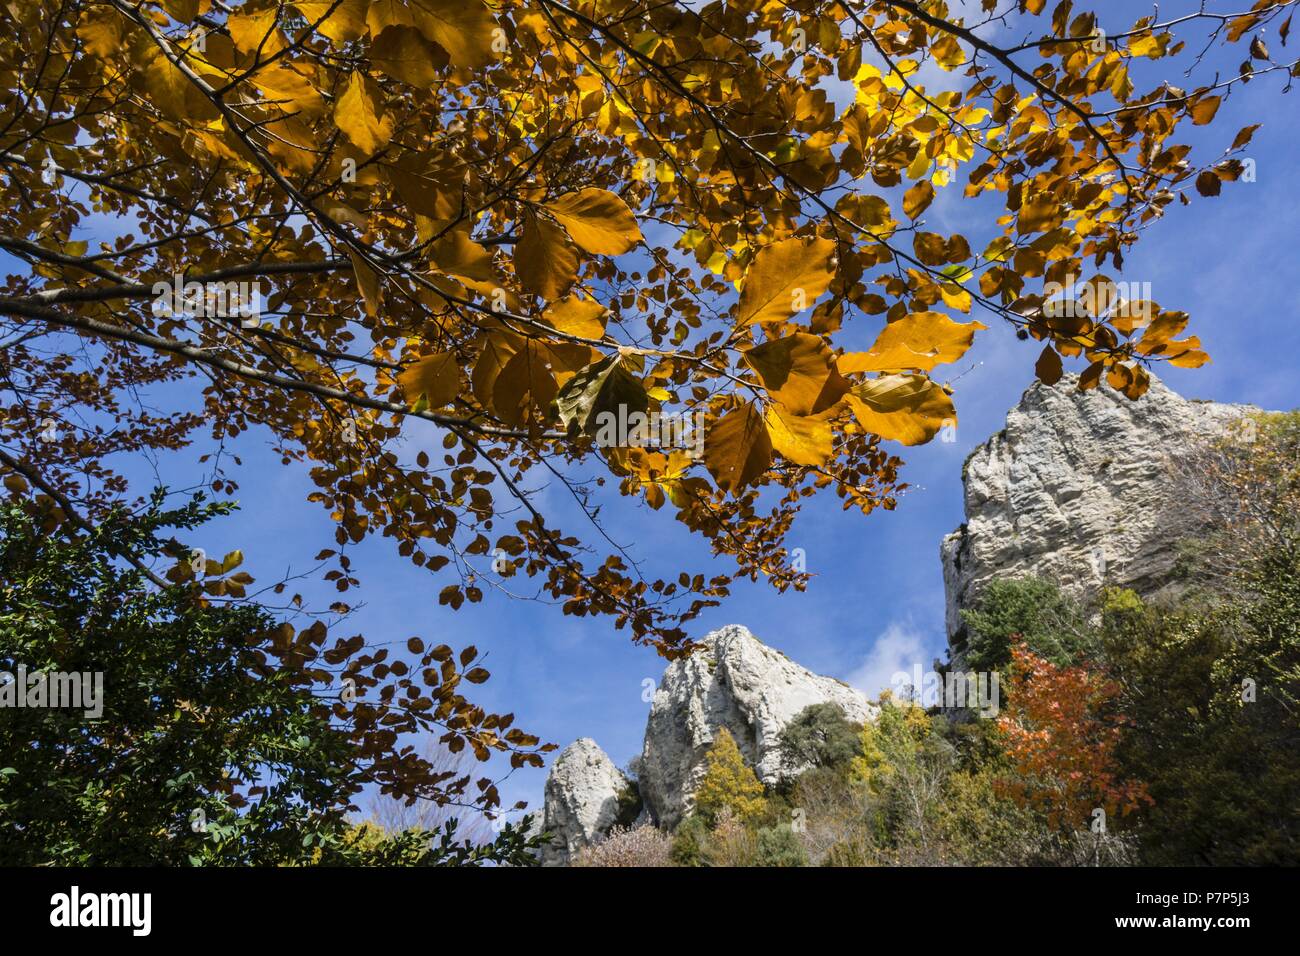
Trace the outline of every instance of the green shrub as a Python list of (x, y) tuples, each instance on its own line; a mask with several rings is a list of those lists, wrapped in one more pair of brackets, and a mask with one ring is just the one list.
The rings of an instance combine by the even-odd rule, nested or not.
[(967, 668), (977, 671), (1003, 671), (1011, 661), (1010, 646), (1014, 637), (1019, 636), (1034, 653), (1059, 665), (1071, 664), (1097, 650), (1095, 632), (1087, 625), (1086, 616), (1077, 603), (1064, 596), (1053, 583), (1036, 578), (994, 580), (985, 588), (975, 607), (961, 612), (967, 631), (964, 659)]
[(784, 728), (779, 736), (780, 752), (789, 767), (844, 767), (857, 755), (861, 726), (849, 720), (840, 706), (832, 703), (820, 703), (807, 706)]
[(765, 867), (797, 867), (807, 865), (807, 854), (798, 836), (788, 822), (760, 829), (757, 834), (757, 865)]
[(699, 814), (691, 814), (682, 821), (674, 832), (669, 857), (674, 864), (685, 867), (700, 867), (706, 865), (705, 850), (709, 835), (709, 823)]

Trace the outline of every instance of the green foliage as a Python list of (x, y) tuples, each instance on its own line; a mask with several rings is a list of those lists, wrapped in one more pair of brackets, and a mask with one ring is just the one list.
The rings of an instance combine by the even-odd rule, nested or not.
[(1139, 834), (1145, 861), (1154, 864), (1295, 865), (1300, 859), (1300, 633), (1300, 562), (1276, 553), (1262, 556), (1252, 575), (1254, 597), (1206, 612), (1128, 611), (1120, 620), (1108, 614), (1104, 622), (1107, 657), (1123, 688), (1121, 706), (1135, 724), (1118, 751), (1129, 772), (1146, 780), (1155, 805), (1144, 813)]
[(820, 703), (805, 707), (782, 731), (778, 739), (781, 753), (788, 765), (803, 767), (845, 767), (858, 753), (858, 740), (861, 728), (848, 719), (840, 706), (832, 703)]
[(756, 859), (757, 865), (767, 867), (797, 867), (807, 865), (807, 853), (790, 823), (782, 823), (774, 826), (762, 828), (757, 833), (757, 844)]
[(703, 816), (693, 813), (685, 818), (674, 831), (670, 857), (674, 864), (685, 867), (698, 867), (706, 865), (705, 850), (709, 835), (709, 823)]
[(390, 835), (350, 823), (353, 801), (367, 783), (346, 728), (332, 720), (327, 698), (333, 676), (276, 656), (280, 628), (273, 616), (256, 604), (201, 601), (186, 584), (158, 588), (118, 557), (128, 553), (157, 561), (168, 549), (164, 529), (188, 531), (229, 508), (196, 503), (163, 512), (160, 495), (136, 517), (120, 513), (72, 541), (44, 534), (39, 518), (18, 504), (0, 510), (0, 671), (103, 674), (102, 714), (67, 708), (4, 708), (0, 718), (0, 860), (17, 865), (306, 865), (530, 863), (535, 840), (524, 839), (522, 828), (509, 827), (495, 844), (480, 848), (455, 840), (455, 827)]
[(640, 816), (644, 806), (639, 789), (634, 782), (629, 781), (620, 791), (617, 796), (617, 812), (613, 826), (617, 826), (627, 829), (632, 827), (635, 822)]
[(964, 664), (970, 669), (978, 671), (1004, 671), (1010, 661), (1010, 646), (1014, 637), (1022, 638), (1030, 650), (1056, 664), (1071, 664), (1095, 650), (1095, 641), (1080, 607), (1062, 594), (1053, 583), (1036, 578), (993, 580), (984, 590), (975, 608), (962, 611), (962, 618), (967, 630)]
[(723, 727), (706, 755), (707, 766), (706, 772), (695, 794), (695, 809), (711, 824), (716, 823), (722, 810), (727, 809), (739, 820), (744, 822), (764, 812), (763, 787), (751, 768), (746, 764), (731, 734)]

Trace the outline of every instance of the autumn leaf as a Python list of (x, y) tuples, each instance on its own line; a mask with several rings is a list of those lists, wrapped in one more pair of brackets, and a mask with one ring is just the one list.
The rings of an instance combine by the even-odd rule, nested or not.
[(1189, 109), (1194, 125), (1206, 125), (1214, 119), (1221, 102), (1221, 96), (1214, 95), (1198, 98)]
[(1021, 205), (1017, 219), (1017, 233), (1022, 234), (1048, 231), (1064, 219), (1064, 212), (1058, 202), (1050, 196), (1036, 195)]
[(398, 380), (408, 404), (415, 404), (422, 395), (426, 398), (430, 407), (439, 408), (452, 404), (459, 391), (459, 361), (454, 352), (440, 352), (421, 358), (397, 376)]
[(496, 282), (491, 253), (481, 245), (470, 238), (468, 229), (452, 229), (431, 244), (429, 255), (431, 266), (445, 274), (452, 275), (475, 284), (482, 291), (490, 291)]
[(427, 41), (418, 29), (401, 26), (393, 26), (384, 30), (371, 44), (371, 59), (378, 68), (393, 78), (419, 88), (431, 88), (440, 81), (439, 72), (448, 62), (447, 54), (441, 48)]
[(514, 256), (515, 270), (524, 288), (549, 300), (561, 298), (575, 282), (579, 263), (577, 251), (569, 241), (564, 231), (557, 224), (541, 218), (530, 212), (526, 214), (522, 235), (515, 247)]
[(396, 190), (402, 201), (412, 212), (436, 221), (457, 219), (462, 213), (464, 184), (463, 175), (447, 168), (441, 154), (407, 151), (397, 161), (384, 165), (384, 173)]
[(819, 238), (790, 238), (764, 247), (757, 253), (746, 274), (738, 305), (737, 320), (739, 325), (787, 320), (794, 314), (807, 308), (829, 287), (835, 273), (835, 242)]
[(365, 20), (367, 0), (300, 0), (291, 4), (310, 24), (319, 23), (315, 29), (338, 45), (359, 38), (365, 31)]
[(745, 362), (758, 373), (769, 393), (769, 397), (797, 415), (813, 414), (832, 407), (852, 386), (838, 371), (833, 353), (821, 337), (801, 332), (751, 348), (744, 353)]
[(977, 320), (964, 324), (957, 323), (942, 313), (928, 311), (909, 314), (887, 324), (867, 353), (848, 353), (839, 357), (838, 366), (844, 374), (911, 369), (929, 371), (938, 364), (955, 362), (971, 347), (975, 331), (987, 328)]
[(1204, 170), (1196, 177), (1195, 184), (1197, 190), (1202, 196), (1211, 197), (1220, 195), (1222, 188), (1222, 179), (1212, 170)]
[(773, 449), (795, 464), (810, 466), (824, 465), (833, 455), (833, 429), (829, 422), (821, 418), (794, 414), (776, 404), (769, 404), (765, 410), (764, 419)]
[(268, 59), (281, 51), (288, 45), (284, 36), (278, 28), (278, 7), (273, 6), (259, 11), (234, 13), (227, 18), (226, 25), (236, 49), (245, 53), (258, 53), (260, 59)]
[(200, 10), (200, 0), (163, 0), (163, 7), (174, 20), (184, 23), (194, 20)]
[(544, 205), (565, 229), (576, 244), (589, 253), (603, 255), (619, 255), (630, 251), (642, 238), (636, 219), (623, 200), (607, 190), (591, 187), (567, 194)]
[(1056, 384), (1063, 375), (1063, 365), (1060, 355), (1049, 345), (1044, 347), (1035, 365), (1035, 373), (1039, 381), (1048, 386)]
[(894, 374), (871, 379), (853, 388), (846, 397), (858, 423), (865, 431), (908, 445), (916, 445), (926, 443), (946, 424), (956, 425), (956, 414), (950, 398), (943, 388), (922, 374)]
[[(121, 16), (114, 9), (89, 9), (81, 15), (76, 32), (83, 43), (87, 52), (97, 57), (108, 57), (119, 51), (122, 45), (125, 26)], [(173, 14), (174, 18), (181, 21), (192, 19), (179, 17)]]
[(378, 85), (362, 73), (353, 72), (350, 76), (345, 89), (338, 99), (335, 108), (335, 120), (340, 130), (360, 149), (368, 155), (377, 151), (388, 143), (393, 133), (393, 120), (384, 114)]
[(720, 489), (736, 494), (745, 486), (751, 484), (768, 469), (772, 459), (773, 447), (763, 416), (753, 402), (732, 410), (713, 423), (706, 434), (704, 445), (705, 465)]
[(278, 66), (272, 66), (260, 70), (254, 74), (252, 82), (265, 96), (266, 100), (287, 113), (293, 113), (306, 118), (314, 117), (325, 111), (325, 101), (307, 77), (291, 69)]
[(545, 310), (542, 317), (545, 322), (561, 332), (582, 338), (598, 340), (605, 335), (605, 317), (608, 310), (598, 302), (575, 295), (571, 295), (553, 304)]
[(349, 249), (348, 254), (353, 266), (355, 278), (360, 292), (363, 298), (366, 314), (372, 317), (378, 315), (382, 302), (382, 289), (378, 275), (372, 267), (354, 250)]
[(933, 186), (929, 180), (921, 180), (907, 190), (904, 195), (903, 204), (904, 213), (911, 219), (916, 219), (933, 201), (935, 194)]
[(1145, 330), (1137, 346), (1137, 352), (1144, 354), (1150, 354), (1167, 343), (1185, 329), (1189, 320), (1187, 313), (1178, 311), (1168, 311), (1160, 313)]
[(495, 386), (498, 376), (521, 346), (519, 338), (511, 333), (498, 330), (493, 330), (483, 337), (481, 350), (471, 374), (471, 383), (474, 397), (483, 408), (493, 408), (495, 404)]
[(544, 412), (556, 397), (557, 387), (549, 366), (550, 354), (543, 344), (530, 340), (523, 340), (518, 349), (503, 366), (493, 386), (492, 406), (507, 424), (518, 425), (522, 423), (526, 408), (531, 407)]
[(439, 45), (450, 57), (453, 64), (460, 67), (483, 68), (499, 57), (492, 47), (498, 26), (487, 6), (479, 0), (380, 0), (371, 4), (368, 19), (371, 35), (375, 36), (389, 26), (398, 25), (415, 26), (430, 41)]
[(595, 436), (605, 414), (625, 418), (634, 412), (646, 412), (649, 407), (649, 398), (642, 383), (627, 367), (622, 354), (607, 357), (575, 374), (560, 390), (555, 400), (560, 419), (571, 432)]
[(154, 49), (149, 53), (143, 73), (143, 82), (150, 99), (168, 118), (183, 123), (214, 120), (218, 114), (216, 109), (193, 82), (160, 50)]

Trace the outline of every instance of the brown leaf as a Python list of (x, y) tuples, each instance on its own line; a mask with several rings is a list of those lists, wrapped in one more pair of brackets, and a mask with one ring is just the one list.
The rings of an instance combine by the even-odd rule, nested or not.
[(1063, 374), (1063, 365), (1060, 355), (1049, 345), (1044, 347), (1035, 365), (1035, 372), (1038, 379), (1044, 384), (1049, 386), (1054, 385), (1060, 380)]
[(736, 494), (745, 486), (752, 483), (767, 470), (772, 461), (773, 448), (763, 417), (753, 403), (749, 402), (739, 408), (734, 409), (712, 424), (705, 437), (704, 450), (705, 465), (720, 489)]
[(903, 200), (903, 210), (908, 217), (914, 220), (930, 205), (934, 198), (935, 192), (933, 186), (929, 180), (920, 180), (905, 192)]
[(579, 263), (577, 250), (569, 242), (564, 230), (558, 225), (529, 212), (525, 217), (523, 235), (515, 247), (514, 260), (516, 273), (525, 289), (548, 300), (555, 300), (563, 297), (575, 281)]

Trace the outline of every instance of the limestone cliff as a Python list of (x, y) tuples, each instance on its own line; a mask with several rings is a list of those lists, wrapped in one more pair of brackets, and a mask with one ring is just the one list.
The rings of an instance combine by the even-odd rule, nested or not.
[(636, 761), (636, 790), (629, 790), (627, 779), (593, 741), (584, 738), (567, 747), (554, 763), (546, 783), (543, 826), (554, 835), (542, 861), (551, 865), (570, 861), (581, 848), (598, 840), (636, 801), (625, 798), (630, 793), (640, 798), (643, 817), (666, 829), (675, 826), (689, 808), (703, 773), (706, 754), (719, 730), (727, 729), (760, 779), (772, 784), (788, 769), (777, 747), (779, 733), (805, 706), (827, 702), (839, 704), (850, 719), (861, 722), (869, 718), (872, 707), (859, 692), (840, 681), (812, 673), (760, 641), (744, 627), (731, 625), (705, 636), (701, 650), (668, 666), (653, 698), (642, 751)]
[(1254, 407), (1184, 399), (1153, 378), (1149, 392), (1135, 402), (1106, 387), (1080, 393), (1069, 375), (1054, 386), (1032, 385), (1008, 415), (1005, 428), (974, 450), (963, 468), (966, 522), (941, 544), (949, 641), (959, 646), (963, 636), (960, 610), (971, 606), (984, 586), (995, 577), (1044, 576), (1075, 598), (1088, 599), (1104, 584), (1128, 587), (1149, 598), (1173, 586), (1178, 542), (1196, 530), (1171, 489), (1173, 462), (1201, 442), (1226, 435)]

